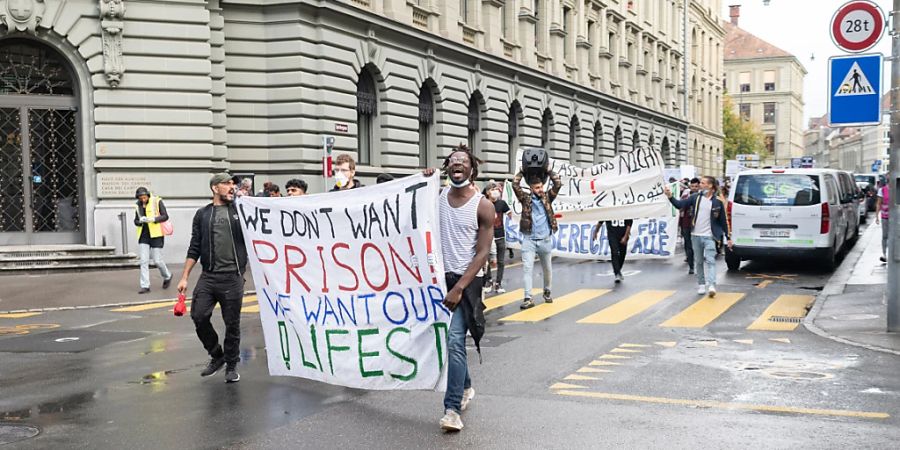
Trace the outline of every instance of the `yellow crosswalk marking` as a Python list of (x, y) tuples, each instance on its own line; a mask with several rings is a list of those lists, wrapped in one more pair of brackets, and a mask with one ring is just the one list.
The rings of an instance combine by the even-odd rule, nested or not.
[(620, 348), (616, 348), (612, 350), (611, 349), (611, 353), (641, 353), (643, 352), (639, 350), (627, 349)]
[(797, 328), (799, 322), (795, 323), (789, 322), (775, 322), (768, 320), (772, 317), (787, 317), (800, 318), (805, 316), (807, 312), (807, 308), (814, 300), (814, 296), (804, 295), (780, 295), (746, 330), (767, 331), (792, 331)]
[(623, 343), (618, 346), (621, 348), (647, 348), (651, 347), (650, 345), (638, 344), (627, 343)]
[(245, 307), (242, 308), (242, 313), (259, 313), (260, 309), (259, 305), (257, 303), (256, 305), (252, 305)]
[[(111, 309), (110, 312), (138, 312), (164, 308), (173, 307), (176, 301), (175, 299), (172, 299), (163, 301), (151, 303), (136, 305)], [(248, 295), (243, 298), (243, 303), (244, 305), (257, 302), (257, 295)], [(216, 308), (220, 307), (217, 303)], [(186, 302), (190, 304), (190, 301)]]
[(724, 313), (745, 296), (743, 293), (719, 293), (714, 299), (707, 296), (699, 300), (675, 316), (666, 321), (659, 326), (663, 327), (684, 328), (701, 328), (707, 325)]
[(777, 342), (782, 343), (789, 344), (791, 343), (790, 339), (786, 338), (770, 338), (769, 340), (773, 342)]
[(166, 301), (136, 305), (112, 309), (109, 311), (116, 312), (137, 312), (150, 310), (162, 308), (171, 307), (175, 304), (175, 300), (168, 300)]
[(740, 343), (748, 345), (752, 345), (754, 342), (754, 340), (752, 339), (736, 339), (738, 340), (734, 340), (734, 342)]
[(626, 356), (617, 355), (609, 354), (604, 354), (599, 357), (599, 359), (631, 359), (630, 357)]
[[(524, 288), (511, 291), (484, 299), (484, 303), (486, 307), (485, 312), (502, 307), (503, 306), (520, 301), (524, 300)], [(538, 288), (534, 288), (531, 295), (536, 296), (542, 293), (542, 290)]]
[(664, 347), (671, 348), (675, 347), (677, 344), (677, 342), (671, 341), (668, 341), (664, 342), (655, 342), (655, 344), (659, 345)]
[(708, 347), (718, 347), (718, 341), (712, 340), (710, 341), (698, 341), (699, 344)]
[(558, 383), (553, 384), (555, 385), (550, 386), (550, 389), (587, 389), (587, 387), (585, 386), (576, 385), (565, 383), (560, 383), (562, 382)]
[(616, 303), (596, 313), (579, 320), (578, 323), (604, 324), (618, 324), (642, 312), (651, 307), (675, 293), (675, 291), (648, 290), (643, 291)]
[(589, 366), (620, 366), (621, 364), (622, 363), (607, 361), (595, 360), (591, 362), (590, 361)]
[(577, 370), (578, 373), (611, 373), (614, 371), (603, 369), (599, 369), (591, 367), (583, 367)]
[(600, 379), (596, 377), (574, 374), (572, 374), (565, 377), (564, 380), (579, 381), (598, 380)]
[(581, 289), (555, 299), (552, 303), (544, 303), (532, 308), (500, 319), (502, 321), (510, 321), (533, 322), (541, 321), (610, 292), (610, 289)]
[(10, 313), (0, 314), (0, 318), (14, 319), (25, 318), (36, 316), (43, 313), (37, 312), (23, 312), (21, 313)]

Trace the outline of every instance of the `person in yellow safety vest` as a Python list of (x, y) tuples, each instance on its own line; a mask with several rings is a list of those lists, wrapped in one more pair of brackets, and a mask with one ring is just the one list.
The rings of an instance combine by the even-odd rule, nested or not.
[(134, 223), (137, 228), (137, 233), (139, 245), (140, 273), (140, 285), (139, 294), (144, 294), (150, 292), (149, 262), (152, 257), (163, 279), (162, 289), (168, 288), (173, 277), (162, 258), (162, 249), (164, 245), (164, 234), (161, 224), (169, 219), (165, 206), (160, 197), (153, 196), (146, 187), (139, 187), (136, 191), (136, 202)]

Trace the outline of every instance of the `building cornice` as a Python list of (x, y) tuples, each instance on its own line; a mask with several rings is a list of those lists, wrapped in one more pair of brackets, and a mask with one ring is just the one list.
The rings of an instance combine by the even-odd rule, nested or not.
[[(403, 36), (439, 46), (450, 53), (467, 58), (480, 65), (484, 71), (506, 72), (512, 70), (518, 73), (518, 80), (527, 82), (530, 77), (533, 86), (543, 86), (550, 83), (571, 91), (582, 100), (595, 99), (595, 103), (605, 102), (608, 109), (646, 119), (653, 118), (662, 124), (667, 123), (672, 127), (686, 129), (689, 123), (680, 118), (664, 114), (643, 106), (604, 93), (600, 91), (553, 75), (509, 59), (483, 52), (464, 44), (415, 27), (342, 2), (317, 2), (301, 0), (287, 3), (297, 3), (301, 6), (298, 17), (291, 22), (306, 22), (312, 25), (325, 26), (321, 21), (328, 13), (333, 14), (339, 19), (360, 22), (360, 29), (386, 30)], [(315, 9), (318, 14), (304, 14), (303, 8)], [(397, 45), (386, 40), (380, 40), (381, 45)], [(349, 31), (333, 27), (335, 31)]]

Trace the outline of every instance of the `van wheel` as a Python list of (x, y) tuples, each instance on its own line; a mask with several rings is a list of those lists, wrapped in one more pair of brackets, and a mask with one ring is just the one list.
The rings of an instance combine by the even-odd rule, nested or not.
[(741, 263), (741, 258), (733, 251), (726, 248), (725, 253), (725, 259), (727, 267), (729, 271), (739, 271)]

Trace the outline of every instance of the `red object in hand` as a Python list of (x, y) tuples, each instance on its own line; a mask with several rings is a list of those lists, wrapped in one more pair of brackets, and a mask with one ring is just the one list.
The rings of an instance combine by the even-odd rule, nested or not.
[(186, 311), (186, 298), (183, 293), (179, 293), (177, 302), (174, 307), (173, 311), (175, 316), (179, 316), (179, 317), (184, 315)]

